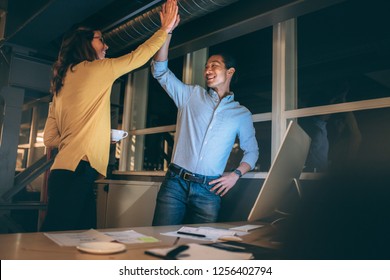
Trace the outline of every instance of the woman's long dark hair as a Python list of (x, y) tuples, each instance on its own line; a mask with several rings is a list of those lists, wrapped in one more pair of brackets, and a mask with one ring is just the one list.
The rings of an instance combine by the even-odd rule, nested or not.
[(96, 52), (92, 46), (92, 42), (94, 35), (94, 29), (86, 27), (79, 27), (65, 35), (63, 40), (61, 46), (57, 61), (53, 65), (53, 76), (51, 80), (51, 86), (50, 90), (53, 94), (57, 95), (60, 91), (63, 86), (63, 84), (67, 71), (70, 68), (72, 71), (74, 66), (83, 61), (92, 61), (97, 59), (97, 55)]

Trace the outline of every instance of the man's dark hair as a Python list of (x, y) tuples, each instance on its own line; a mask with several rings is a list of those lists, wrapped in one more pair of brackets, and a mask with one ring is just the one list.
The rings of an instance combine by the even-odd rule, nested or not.
[(229, 53), (225, 52), (222, 52), (218, 54), (221, 55), (223, 59), (227, 69), (232, 68), (232, 67), (235, 68), (237, 67), (236, 59)]
[[(232, 68), (232, 67), (236, 69), (237, 72), (237, 64), (236, 60), (230, 53), (226, 52), (217, 52), (212, 54), (208, 57), (210, 57), (213, 55), (220, 55), (223, 59), (224, 62), (227, 69)], [(236, 83), (238, 79), (238, 76), (236, 71), (232, 79), (232, 84)]]

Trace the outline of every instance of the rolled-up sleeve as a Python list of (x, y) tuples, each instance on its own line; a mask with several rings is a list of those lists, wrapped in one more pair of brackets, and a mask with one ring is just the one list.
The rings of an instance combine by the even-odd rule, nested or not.
[(243, 151), (243, 157), (241, 161), (241, 162), (245, 162), (251, 166), (251, 169), (255, 169), (254, 168), (258, 159), (259, 154), (259, 150), (257, 140), (255, 136), (255, 129), (253, 125), (252, 115), (249, 115), (247, 120), (241, 122), (240, 132), (239, 133), (240, 147)]
[(186, 104), (190, 97), (194, 91), (194, 85), (188, 85), (179, 80), (168, 67), (168, 61), (156, 61), (152, 60), (151, 67), (153, 77), (156, 79), (175, 103), (178, 108), (180, 108), (185, 104)]

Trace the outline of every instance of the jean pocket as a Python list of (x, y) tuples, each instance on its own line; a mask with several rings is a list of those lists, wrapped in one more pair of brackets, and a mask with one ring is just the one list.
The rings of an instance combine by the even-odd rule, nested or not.
[(212, 189), (216, 184), (209, 185), (208, 183), (204, 184), (199, 184), (210, 193), (216, 195), (215, 192), (216, 191), (211, 191), (211, 187)]

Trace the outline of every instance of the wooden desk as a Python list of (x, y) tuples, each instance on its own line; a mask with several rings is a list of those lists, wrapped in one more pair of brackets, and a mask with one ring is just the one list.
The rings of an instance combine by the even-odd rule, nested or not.
[[(63, 247), (58, 245), (47, 237), (41, 232), (32, 233), (0, 234), (0, 259), (3, 260), (99, 260), (103, 259), (110, 260), (139, 260), (156, 259), (156, 258), (145, 254), (144, 251), (149, 248), (166, 247), (171, 247), (176, 238), (162, 235), (159, 233), (174, 231), (182, 226), (161, 226), (159, 227), (135, 227), (131, 229), (142, 234), (154, 237), (162, 241), (155, 243), (126, 244), (127, 250), (121, 253), (102, 255), (86, 253), (80, 251), (75, 247)], [(270, 248), (276, 248), (274, 243), (270, 242), (273, 231), (270, 225), (265, 226), (252, 231), (247, 235), (243, 236), (243, 242)], [(218, 228), (228, 228), (239, 225), (248, 224), (248, 222), (233, 222), (231, 223), (199, 224), (190, 226), (206, 226)], [(203, 243), (192, 239), (181, 238), (177, 244), (196, 243)], [(124, 229), (109, 229), (99, 230), (100, 232), (124, 230)]]

